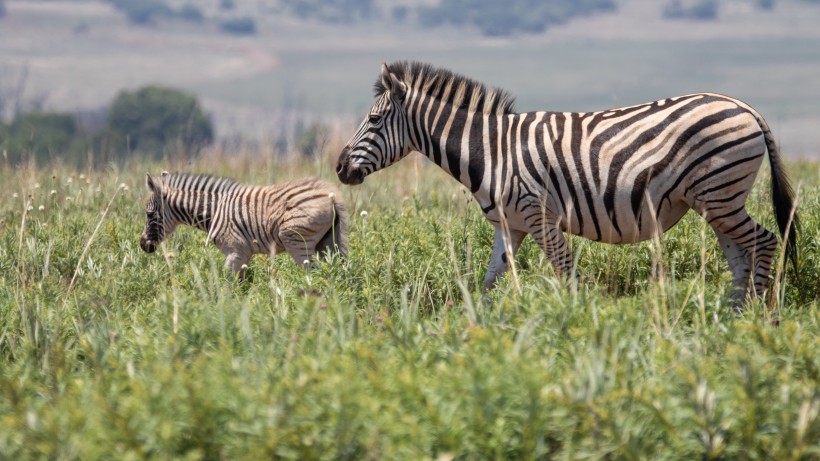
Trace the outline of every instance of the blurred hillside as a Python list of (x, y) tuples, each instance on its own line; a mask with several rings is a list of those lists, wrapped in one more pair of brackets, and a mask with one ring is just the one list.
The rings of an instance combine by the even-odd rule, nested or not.
[(174, 86), (196, 94), (213, 119), (218, 138), (234, 137), (272, 143), (318, 122), (348, 133), (372, 101), (371, 87), (382, 61), (418, 59), (451, 69), (517, 95), (518, 110), (595, 110), (697, 91), (728, 93), (753, 105), (767, 118), (787, 156), (814, 156), (820, 154), (820, 82), (820, 2), (808, 0), (665, 0), (515, 1), (502, 11), (491, 9), (500, 3), (477, 0), (336, 0), (332, 1), (184, 0), (0, 0), (0, 113), (8, 119), (14, 112), (43, 109), (80, 113), (92, 124), (119, 92), (148, 84)]

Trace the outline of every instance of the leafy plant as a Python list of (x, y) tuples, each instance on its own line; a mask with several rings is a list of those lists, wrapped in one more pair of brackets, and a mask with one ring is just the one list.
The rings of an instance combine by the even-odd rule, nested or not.
[(182, 91), (170, 88), (155, 86), (147, 86), (132, 92), (124, 91), (119, 94), (111, 105), (106, 122), (107, 129), (119, 150), (138, 150), (155, 158), (161, 158), (166, 149), (176, 149), (184, 154), (192, 154), (213, 141), (213, 128), (210, 120), (201, 109), (195, 97)]

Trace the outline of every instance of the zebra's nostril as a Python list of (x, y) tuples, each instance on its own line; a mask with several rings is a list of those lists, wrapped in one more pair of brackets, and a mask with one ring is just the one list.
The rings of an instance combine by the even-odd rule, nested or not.
[(337, 165), (336, 170), (337, 174), (341, 174), (342, 170), (343, 170), (343, 166), (341, 162), (340, 161)]

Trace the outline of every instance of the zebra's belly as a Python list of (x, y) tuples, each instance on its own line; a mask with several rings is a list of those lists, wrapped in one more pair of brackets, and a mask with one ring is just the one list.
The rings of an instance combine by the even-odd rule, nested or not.
[(673, 202), (670, 206), (665, 202), (659, 213), (655, 204), (645, 204), (636, 216), (630, 209), (628, 213), (598, 213), (594, 216), (588, 216), (585, 222), (577, 216), (566, 219), (567, 225), (563, 227), (563, 231), (604, 243), (621, 244), (630, 244), (655, 238), (672, 227), (685, 215), (689, 208), (684, 202)]

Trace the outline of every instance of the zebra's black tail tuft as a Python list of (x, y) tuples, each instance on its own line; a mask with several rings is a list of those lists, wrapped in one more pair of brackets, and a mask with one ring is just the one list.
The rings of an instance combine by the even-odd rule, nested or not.
[(337, 252), (344, 258), (347, 253), (347, 234), (348, 218), (345, 206), (339, 202), (333, 203), (334, 220), (332, 226), (323, 237), (318, 244), (316, 250), (317, 253), (330, 252), (328, 253)]
[(788, 178), (773, 136), (765, 120), (761, 116), (756, 115), (757, 120), (763, 132), (769, 155), (771, 169), (772, 197), (773, 206), (778, 226), (786, 248), (786, 255), (791, 262), (797, 272), (799, 257), (797, 243), (800, 225), (794, 199), (794, 193)]

